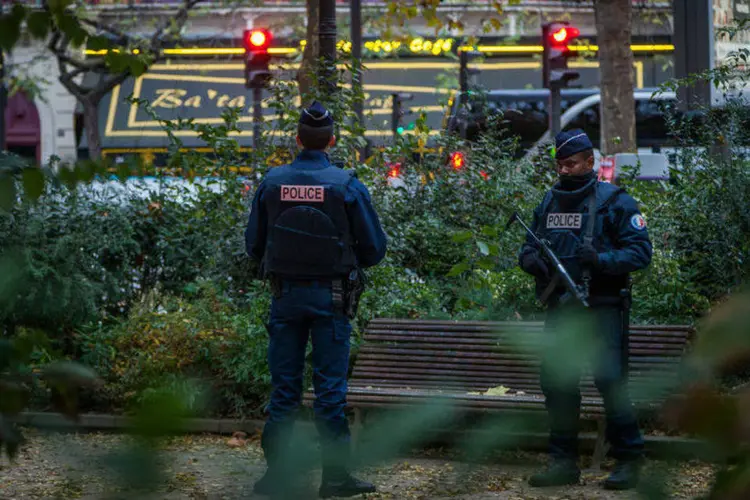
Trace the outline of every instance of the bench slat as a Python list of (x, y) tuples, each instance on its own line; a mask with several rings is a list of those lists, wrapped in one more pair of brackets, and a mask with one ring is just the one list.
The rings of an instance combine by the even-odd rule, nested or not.
[[(535, 328), (544, 327), (544, 321), (492, 321), (470, 320), (422, 320), (387, 318), (374, 318), (368, 323), (368, 327), (371, 326), (400, 325), (415, 329), (432, 326), (437, 326), (444, 330), (453, 329), (477, 330), (481, 331), (506, 327)], [(689, 325), (630, 325), (630, 330), (645, 331), (651, 330), (660, 331), (692, 331), (694, 328)]]
[[(543, 338), (548, 335), (541, 329), (513, 331), (508, 330), (475, 332), (458, 330), (452, 331), (428, 330), (415, 330), (400, 328), (365, 328), (365, 337), (372, 336), (397, 336), (402, 335), (418, 337), (442, 337), (496, 339), (508, 339)], [(631, 331), (629, 337), (643, 338), (647, 340), (652, 339), (672, 339), (676, 341), (682, 341), (688, 336), (688, 332), (654, 331)]]
[[(541, 411), (545, 409), (539, 381), (540, 349), (549, 340), (543, 322), (508, 322), (420, 320), (376, 318), (367, 325), (349, 384), (347, 399), (349, 406), (368, 408), (406, 408), (424, 404), (434, 400), (446, 402), (461, 411)], [(629, 340), (630, 369), (629, 378), (629, 392), (646, 394), (665, 381), (678, 380), (677, 370), (694, 332), (693, 327), (678, 325), (631, 325)], [(587, 368), (582, 375), (580, 387), (582, 398), (581, 413), (583, 417), (599, 418), (603, 413), (603, 403)], [(466, 394), (470, 392), (482, 392), (500, 385), (510, 388), (511, 394), (499, 397)], [(639, 407), (654, 407), (653, 401), (633, 401)], [(306, 403), (314, 397), (309, 390), (304, 396)], [(519, 390), (524, 395), (514, 395)]]

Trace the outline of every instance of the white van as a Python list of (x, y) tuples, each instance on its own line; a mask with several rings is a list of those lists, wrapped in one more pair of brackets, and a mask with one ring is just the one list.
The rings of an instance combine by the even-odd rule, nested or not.
[[(638, 91), (634, 93), (635, 105), (637, 158), (640, 158), (640, 167), (639, 178), (651, 180), (668, 179), (669, 154), (676, 152), (674, 141), (669, 138), (667, 119), (667, 111), (677, 105), (676, 93), (670, 92), (658, 93), (650, 91)], [(599, 167), (601, 156), (601, 94), (597, 93), (585, 97), (568, 108), (561, 116), (561, 129), (583, 129), (592, 141), (596, 160), (595, 169)], [(546, 150), (552, 139), (551, 134), (548, 129), (537, 142), (526, 152), (525, 159)], [(631, 156), (627, 158), (627, 163), (633, 163)]]

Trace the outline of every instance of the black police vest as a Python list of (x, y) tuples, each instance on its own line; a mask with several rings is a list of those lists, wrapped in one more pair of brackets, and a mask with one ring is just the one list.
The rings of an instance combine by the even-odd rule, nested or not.
[[(611, 185), (599, 184), (573, 203), (561, 203), (550, 191), (543, 202), (540, 221), (538, 223), (537, 236), (546, 239), (575, 282), (581, 284), (585, 271), (577, 260), (576, 249), (586, 240), (590, 219), (593, 215), (591, 238), (604, 250), (608, 250), (606, 243), (602, 240), (603, 232), (607, 230), (604, 223), (606, 218), (606, 208), (623, 189)], [(595, 302), (597, 297), (619, 297), (619, 291), (627, 285), (627, 275), (601, 275), (593, 271), (590, 283), (590, 293)], [(556, 290), (556, 295), (564, 294), (565, 288), (560, 284)]]
[(345, 199), (347, 187), (353, 178), (353, 173), (333, 166), (317, 170), (296, 169), (288, 165), (272, 169), (266, 177), (265, 201), (268, 214), (268, 231), (264, 267), (268, 274), (289, 278), (304, 279), (329, 278), (345, 276), (356, 266), (356, 260)]

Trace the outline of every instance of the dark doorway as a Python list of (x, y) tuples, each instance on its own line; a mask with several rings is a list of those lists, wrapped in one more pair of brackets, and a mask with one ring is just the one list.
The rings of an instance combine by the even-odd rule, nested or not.
[(5, 114), (6, 136), (6, 149), (35, 163), (39, 164), (41, 153), (41, 138), (40, 121), (36, 105), (22, 92), (17, 92), (8, 99)]

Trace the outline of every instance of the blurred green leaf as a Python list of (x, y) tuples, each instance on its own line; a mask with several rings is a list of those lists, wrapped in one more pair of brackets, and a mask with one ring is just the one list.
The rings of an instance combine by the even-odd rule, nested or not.
[(145, 73), (148, 67), (145, 61), (142, 57), (132, 56), (129, 58), (128, 65), (130, 74), (136, 77), (140, 76)]
[(473, 235), (471, 231), (462, 231), (460, 232), (454, 233), (452, 236), (452, 241), (456, 243), (461, 243), (465, 242), (469, 240), (473, 237)]
[(94, 36), (87, 37), (86, 44), (88, 49), (96, 51), (106, 50), (110, 49), (111, 45), (111, 41), (106, 37), (102, 35), (98, 35)]
[(119, 478), (121, 486), (130, 490), (134, 489), (141, 490), (152, 490), (164, 481), (163, 467), (159, 460), (158, 450), (143, 443), (136, 442), (125, 449), (119, 449), (109, 453), (104, 462)]
[(44, 176), (40, 169), (34, 167), (26, 168), (22, 171), (22, 179), (25, 193), (28, 198), (32, 200), (37, 200), (41, 195), (44, 189)]
[(0, 372), (9, 368), (16, 359), (17, 355), (16, 350), (13, 343), (8, 339), (0, 338)]
[(481, 230), (481, 234), (486, 237), (491, 238), (496, 238), (500, 235), (496, 226), (482, 226)]
[(486, 270), (491, 270), (495, 269), (496, 265), (494, 258), (488, 256), (478, 259), (476, 263), (479, 268)]
[(77, 164), (75, 172), (76, 176), (79, 181), (88, 184), (95, 178), (97, 166), (95, 162), (89, 161), (82, 161)]
[(26, 9), (21, 3), (14, 3), (10, 12), (0, 17), (0, 48), (10, 52), (13, 48), (19, 39), (21, 31), (21, 26), (26, 15)]
[(15, 416), (24, 410), (29, 400), (29, 395), (28, 391), (21, 383), (17, 382), (0, 379), (0, 414), (4, 415)]
[(10, 460), (13, 460), (17, 454), (20, 446), (24, 441), (22, 435), (15, 426), (15, 425), (2, 415), (0, 415), (0, 454), (1, 456), (4, 446), (6, 454)]
[(50, 383), (50, 399), (53, 409), (66, 417), (76, 422), (79, 420), (78, 401), (78, 392), (76, 388), (68, 385), (55, 383)]
[(16, 199), (16, 190), (15, 183), (12, 177), (0, 174), (0, 208), (6, 211), (10, 211), (14, 206)]
[(131, 425), (135, 434), (149, 438), (158, 438), (176, 434), (183, 429), (183, 420), (187, 415), (187, 410), (184, 399), (178, 394), (172, 391), (162, 389), (154, 392), (148, 397), (132, 420)]
[(44, 368), (43, 373), (43, 377), (51, 383), (75, 387), (92, 387), (98, 385), (100, 382), (98, 375), (89, 367), (79, 363), (68, 361), (57, 361)]
[(130, 63), (132, 56), (125, 53), (120, 52), (116, 52), (110, 51), (104, 56), (105, 62), (108, 67), (112, 73), (121, 73), (129, 69)]
[(28, 17), (27, 24), (29, 31), (35, 38), (43, 40), (47, 38), (51, 25), (51, 19), (49, 13), (45, 11), (32, 11)]
[(485, 256), (489, 255), (490, 252), (489, 247), (486, 242), (482, 241), (477, 241), (476, 243), (479, 250), (481, 254)]
[(454, 265), (446, 275), (448, 277), (453, 277), (457, 276), (470, 269), (469, 263), (464, 261)]
[(86, 39), (87, 35), (86, 31), (82, 28), (78, 19), (71, 13), (66, 11), (65, 11), (57, 16), (57, 24), (60, 29), (68, 38), (72, 46), (79, 47), (83, 44)]

